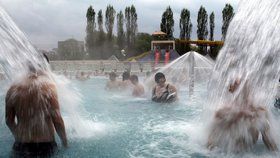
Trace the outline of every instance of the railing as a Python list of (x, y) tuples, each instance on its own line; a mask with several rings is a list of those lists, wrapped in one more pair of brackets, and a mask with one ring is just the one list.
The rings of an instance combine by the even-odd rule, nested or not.
[(68, 60), (65, 60), (61, 61), (50, 61), (50, 63), (51, 67), (54, 72), (65, 72), (63, 71), (72, 72), (76, 71), (93, 72), (103, 72), (107, 73), (115, 71), (113, 72), (121, 73), (125, 71), (129, 70), (133, 73), (152, 71), (156, 68), (165, 66), (164, 65), (164, 63), (158, 63), (155, 68), (154, 63), (155, 62), (136, 62), (130, 61), (132, 62), (124, 61), (103, 60), (74, 60), (72, 61)]

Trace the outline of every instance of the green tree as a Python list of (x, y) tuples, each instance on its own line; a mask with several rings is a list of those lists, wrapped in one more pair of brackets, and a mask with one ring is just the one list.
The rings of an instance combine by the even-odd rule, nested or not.
[(230, 4), (226, 4), (222, 12), (223, 19), (222, 32), (222, 40), (226, 40), (225, 39), (227, 32), (228, 27), (234, 15), (234, 11), (232, 6)]
[(98, 29), (99, 33), (98, 31), (98, 41), (97, 39), (96, 43), (98, 47), (97, 51), (99, 55), (98, 54), (98, 59), (103, 59), (103, 47), (105, 40), (105, 35), (103, 27), (103, 17), (102, 10), (99, 10), (97, 17)]
[(135, 9), (134, 5), (132, 5), (130, 11), (131, 11), (130, 15), (131, 13), (131, 39), (130, 37), (131, 41), (132, 47), (134, 47), (136, 39), (137, 27), (138, 27), (137, 22), (137, 18), (136, 7)]
[(210, 20), (210, 33), (209, 40), (212, 41), (214, 40), (214, 35), (215, 21), (214, 23), (215, 17), (214, 13), (213, 11), (210, 15), (209, 22)]
[(87, 52), (90, 57), (93, 58), (95, 57), (94, 52), (94, 46), (95, 40), (94, 36), (95, 26), (95, 12), (91, 5), (87, 11), (86, 16), (87, 20), (86, 33), (86, 40), (85, 38), (86, 44), (85, 42), (86, 50)]
[(206, 11), (204, 7), (202, 6), (201, 6), (198, 13), (197, 22), (197, 36), (199, 40), (205, 40), (207, 38), (208, 32), (207, 26), (208, 24), (208, 16)]
[(146, 33), (138, 33), (136, 37), (136, 41), (135, 46), (136, 50), (141, 53), (149, 51), (151, 48), (151, 44), (152, 38), (150, 34)]
[[(197, 34), (198, 40), (203, 40), (207, 39), (208, 31), (207, 27), (208, 25), (208, 16), (206, 11), (204, 7), (202, 6), (201, 6), (198, 13), (197, 22)], [(206, 50), (207, 52), (207, 47), (201, 46), (199, 46), (199, 52), (205, 55), (207, 53)]]
[(126, 7), (125, 10), (125, 16), (126, 30), (126, 43), (127, 47), (130, 47), (131, 45), (131, 39), (130, 41), (131, 33), (131, 16), (130, 11), (131, 13), (130, 9), (131, 11), (130, 7)]
[(126, 7), (125, 12), (126, 31), (126, 43), (128, 47), (128, 48), (132, 48), (135, 47), (135, 43), (137, 30), (138, 25), (137, 24), (137, 15), (135, 7), (133, 5), (130, 7)]
[(107, 37), (109, 38), (107, 38), (109, 42), (112, 42), (112, 37), (113, 39), (112, 35), (114, 23), (115, 17), (116, 12), (115, 11), (113, 7), (114, 6), (108, 5), (106, 9), (106, 13), (105, 15), (106, 19), (105, 24), (107, 32)]
[(123, 49), (124, 47), (125, 37), (123, 25), (124, 25), (124, 16), (121, 10), (117, 15), (117, 44), (118, 42), (119, 49)]
[(174, 25), (173, 13), (171, 8), (170, 7), (169, 5), (164, 13), (163, 13), (161, 22), (160, 27), (162, 32), (165, 32), (167, 34), (167, 38), (169, 39), (173, 39)]
[(183, 9), (181, 12), (180, 21), (180, 25), (179, 23), (180, 29), (180, 39), (182, 39), (189, 40), (190, 38), (190, 37), (192, 30), (192, 24), (190, 18), (190, 13), (188, 9)]

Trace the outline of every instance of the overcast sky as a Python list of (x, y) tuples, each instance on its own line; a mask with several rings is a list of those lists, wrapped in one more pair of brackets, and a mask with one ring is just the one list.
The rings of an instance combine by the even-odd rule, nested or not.
[(211, 12), (215, 12), (215, 31), (214, 40), (220, 40), (221, 36), (222, 14), (222, 10), (227, 2), (233, 6), (234, 10), (237, 10), (239, 0), (0, 0), (0, 5), (5, 9), (22, 31), (26, 34), (28, 38), (37, 48), (50, 50), (57, 47), (57, 41), (72, 38), (80, 40), (84, 40), (85, 36), (86, 20), (86, 12), (88, 7), (92, 5), (96, 13), (101, 9), (104, 13), (107, 5), (110, 4), (115, 8), (116, 12), (124, 11), (125, 7), (134, 4), (138, 15), (138, 32), (146, 32), (151, 34), (153, 32), (160, 29), (161, 15), (170, 4), (172, 11), (175, 22), (174, 27), (174, 37), (179, 37), (179, 25), (180, 13), (183, 8), (190, 10), (193, 27), (192, 34), (192, 38), (196, 40), (196, 25), (197, 13), (201, 5), (205, 6), (208, 16)]

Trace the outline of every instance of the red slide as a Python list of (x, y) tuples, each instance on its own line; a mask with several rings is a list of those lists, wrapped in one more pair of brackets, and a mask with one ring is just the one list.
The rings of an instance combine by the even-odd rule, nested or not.
[(170, 52), (167, 50), (166, 49), (165, 56), (165, 64), (168, 64), (170, 59)]
[(157, 49), (155, 52), (155, 64), (156, 66), (159, 62), (160, 58), (160, 53)]

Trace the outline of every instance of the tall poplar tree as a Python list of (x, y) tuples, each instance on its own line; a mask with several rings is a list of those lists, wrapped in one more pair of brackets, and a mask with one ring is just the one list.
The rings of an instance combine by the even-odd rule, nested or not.
[(97, 53), (99, 54), (98, 58), (100, 59), (104, 59), (103, 54), (103, 47), (105, 40), (105, 35), (103, 25), (103, 17), (102, 10), (99, 10), (97, 17), (98, 29), (99, 33), (98, 31), (98, 41), (97, 39), (96, 43), (99, 48)]
[(87, 11), (86, 16), (87, 20), (86, 33), (86, 37), (85, 42), (86, 40), (85, 47), (86, 45), (86, 50), (90, 58), (94, 58), (95, 57), (94, 52), (94, 46), (95, 40), (94, 36), (95, 26), (95, 12), (91, 5)]
[(198, 13), (197, 22), (197, 38), (200, 40), (205, 40), (207, 38), (208, 32), (207, 26), (208, 24), (208, 16), (206, 11), (204, 7), (202, 6), (201, 6)]
[(167, 34), (167, 38), (169, 39), (173, 39), (174, 25), (173, 13), (171, 8), (170, 7), (169, 5), (164, 13), (163, 13), (161, 22), (160, 27), (162, 32), (165, 32)]
[(190, 18), (190, 13), (188, 9), (183, 9), (181, 12), (180, 21), (180, 25), (179, 23), (180, 29), (180, 39), (182, 39), (189, 40), (191, 35), (192, 29), (192, 24)]
[(137, 26), (137, 16), (136, 9), (133, 4), (130, 8), (132, 9), (130, 9), (131, 13), (130, 11), (131, 17), (131, 43), (132, 47), (135, 47), (136, 36), (138, 24)]
[(116, 12), (115, 11), (113, 7), (114, 6), (108, 5), (106, 9), (105, 17), (106, 19), (105, 24), (107, 32), (107, 38), (109, 42), (112, 42), (112, 37), (114, 22)]
[(117, 15), (117, 43), (120, 49), (123, 49), (124, 47), (125, 37), (123, 25), (124, 25), (124, 16), (121, 10)]
[(210, 15), (209, 19), (210, 23), (210, 33), (209, 40), (212, 41), (214, 40), (214, 35), (215, 21), (214, 23), (215, 17), (214, 13), (213, 11)]
[(137, 16), (136, 9), (133, 5), (130, 7), (126, 7), (125, 12), (126, 31), (126, 43), (128, 47), (128, 48), (132, 48), (135, 47), (135, 43), (137, 30), (138, 25), (137, 24)]
[(226, 35), (228, 27), (234, 15), (234, 11), (232, 6), (230, 4), (226, 4), (222, 12), (223, 19), (222, 32), (222, 40), (225, 40)]
[(125, 16), (126, 30), (126, 43), (128, 47), (131, 47), (131, 39), (130, 41), (131, 33), (131, 16), (130, 11), (131, 13), (130, 9), (131, 11), (130, 7), (126, 7), (125, 10)]
[[(208, 16), (206, 11), (204, 7), (202, 6), (201, 6), (198, 13), (197, 22), (197, 36), (198, 40), (203, 40), (207, 39), (208, 31), (207, 26), (208, 28)], [(199, 52), (203, 54), (204, 54), (208, 53), (205, 51), (207, 51), (207, 47), (199, 46)]]

